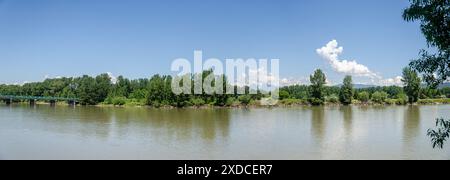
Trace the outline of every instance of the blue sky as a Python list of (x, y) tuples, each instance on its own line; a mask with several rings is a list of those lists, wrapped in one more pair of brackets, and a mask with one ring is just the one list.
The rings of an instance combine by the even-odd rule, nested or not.
[[(0, 0), (0, 83), (10, 83), (40, 81), (46, 77), (92, 75), (107, 72), (132, 78), (149, 77), (156, 73), (169, 74), (172, 61), (177, 58), (193, 59), (193, 50), (202, 50), (204, 58), (280, 58), (280, 77), (294, 81), (304, 79), (318, 67), (325, 70), (331, 82), (339, 83), (345, 74), (336, 70), (327, 60), (319, 55), (316, 49), (326, 46), (330, 41), (335, 40), (344, 48), (343, 53), (339, 55), (339, 60), (354, 60), (376, 74), (380, 82), (401, 75), (401, 69), (408, 64), (409, 60), (417, 57), (419, 50), (427, 46), (417, 23), (404, 22), (401, 16), (403, 9), (409, 5), (408, 0), (196, 0), (189, 1), (177, 0), (159, 0), (149, 1), (131, 0), (127, 1), (117, 0)], [(370, 77), (355, 77), (355, 82), (370, 83)]]

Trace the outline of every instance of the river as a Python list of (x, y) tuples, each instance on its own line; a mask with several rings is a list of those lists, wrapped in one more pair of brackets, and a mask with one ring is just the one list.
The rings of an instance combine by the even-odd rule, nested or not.
[(432, 149), (430, 140), (426, 135), (427, 129), (434, 127), (436, 117), (450, 118), (450, 105), (420, 106), (392, 106), (370, 107), (351, 106), (347, 107), (306, 107), (262, 109), (165, 109), (97, 107), (75, 107), (38, 105), (34, 107), (23, 105), (0, 105), (0, 159), (183, 159), (219, 159), (223, 160), (236, 159), (246, 160), (251, 159), (410, 159), (450, 159), (450, 145), (446, 145), (444, 149)]

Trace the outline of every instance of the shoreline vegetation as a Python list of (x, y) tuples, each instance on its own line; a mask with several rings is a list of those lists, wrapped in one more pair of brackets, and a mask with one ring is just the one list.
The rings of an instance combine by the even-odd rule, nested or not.
[[(172, 91), (172, 77), (156, 75), (149, 79), (129, 80), (120, 75), (114, 83), (109, 74), (102, 74), (95, 77), (85, 75), (81, 77), (47, 79), (42, 82), (28, 83), (21, 85), (0, 85), (0, 95), (32, 96), (78, 98), (80, 105), (107, 107), (121, 106), (128, 107), (180, 108), (219, 108), (223, 107), (227, 108), (265, 107), (260, 104), (261, 99), (271, 96), (258, 90), (256, 94), (249, 94), (251, 87), (241, 87), (228, 85), (225, 75), (215, 77), (223, 78), (224, 88), (234, 88), (236, 94), (218, 94), (210, 95), (205, 93), (201, 94), (185, 94), (175, 95)], [(318, 68), (310, 78), (311, 85), (295, 85), (282, 87), (278, 90), (279, 98), (277, 105), (266, 107), (280, 107), (324, 105), (328, 106), (345, 105), (375, 106), (386, 105), (427, 104), (450, 104), (450, 87), (435, 88), (419, 86), (421, 82), (416, 72), (406, 67), (403, 73), (404, 87), (394, 86), (359, 88), (354, 88), (351, 76), (346, 76), (341, 86), (326, 86), (326, 75)], [(192, 85), (196, 76), (200, 76), (204, 79), (213, 73), (212, 69), (196, 75), (191, 75)], [(247, 93), (241, 95), (236, 93), (239, 89)]]
[[(286, 100), (281, 100), (275, 105), (269, 106), (261, 105), (259, 101), (254, 101), (246, 105), (238, 104), (230, 106), (216, 106), (212, 105), (190, 106), (181, 107), (167, 106), (161, 106), (157, 108), (147, 105), (142, 105), (131, 103), (130, 104), (118, 105), (101, 103), (96, 105), (75, 105), (78, 106), (94, 107), (103, 108), (143, 108), (166, 109), (204, 109), (234, 109), (257, 108), (279, 108), (302, 107), (311, 107), (315, 106), (304, 100), (292, 99), (284, 99)], [(417, 103), (411, 104), (401, 104), (395, 99), (388, 99), (383, 103), (378, 103), (370, 102), (364, 103), (356, 100), (350, 105), (359, 107), (372, 106), (376, 107), (383, 106), (406, 106), (410, 105), (414, 106), (427, 105), (446, 105), (450, 104), (450, 98), (445, 98), (441, 99), (420, 99)], [(319, 106), (329, 107), (333, 107), (348, 106), (340, 103), (327, 102)], [(34, 105), (49, 105), (49, 103), (42, 101), (37, 101)], [(67, 106), (67, 103), (63, 102), (58, 102), (54, 105), (59, 106)], [(23, 105), (29, 105), (29, 103), (21, 101), (22, 102), (16, 102), (16, 104)]]

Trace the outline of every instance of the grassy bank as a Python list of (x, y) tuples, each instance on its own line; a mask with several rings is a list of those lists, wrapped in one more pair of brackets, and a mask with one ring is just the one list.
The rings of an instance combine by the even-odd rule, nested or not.
[[(308, 106), (313, 106), (308, 100), (304, 99), (287, 99), (279, 100), (277, 104), (273, 106), (267, 106), (261, 105), (260, 100), (251, 100), (245, 103), (240, 102), (238, 99), (233, 99), (224, 106), (215, 106), (213, 103), (209, 104), (205, 104), (202, 102), (193, 102), (187, 103), (187, 105), (183, 107), (177, 107), (166, 104), (161, 104), (156, 107), (147, 105), (144, 100), (130, 99), (124, 99), (118, 103), (110, 103), (104, 102), (97, 105), (90, 105), (96, 107), (145, 107), (166, 109), (183, 108), (201, 109), (218, 108), (253, 108), (276, 107), (285, 107)], [(405, 105), (409, 104), (404, 100), (400, 99), (386, 99), (380, 102), (374, 101), (370, 101), (364, 102), (357, 100), (353, 100), (352, 105), (362, 106), (399, 105)], [(439, 99), (421, 99), (413, 105), (435, 105), (450, 104), (450, 98), (441, 98)], [(342, 104), (337, 101), (331, 100), (327, 100), (323, 106), (341, 106)], [(34, 104), (39, 105), (49, 105), (49, 102), (38, 101)], [(16, 101), (15, 104), (27, 105), (30, 103), (26, 101)], [(69, 105), (65, 102), (58, 102), (54, 105), (59, 106), (66, 106)]]
[[(279, 100), (277, 104), (273, 106), (267, 106), (261, 105), (260, 100), (251, 100), (246, 104), (242, 103), (237, 99), (232, 101), (223, 106), (216, 106), (213, 104), (196, 103), (192, 103), (187, 106), (183, 107), (184, 108), (204, 109), (207, 108), (250, 108), (273, 107), (284, 107), (307, 106), (313, 106), (308, 100), (304, 99), (287, 99)], [(364, 102), (357, 100), (353, 100), (352, 105), (365, 106), (395, 105), (408, 105), (408, 102), (403, 99), (386, 99), (382, 101), (370, 101)], [(103, 107), (154, 107), (146, 105), (143, 101), (129, 100), (122, 104), (112, 104), (102, 103), (96, 106)], [(440, 99), (421, 99), (413, 105), (433, 105), (450, 104), (450, 98), (442, 98)], [(337, 101), (326, 101), (324, 106), (341, 106), (342, 104)], [(176, 107), (162, 104), (155, 108), (178, 108)]]

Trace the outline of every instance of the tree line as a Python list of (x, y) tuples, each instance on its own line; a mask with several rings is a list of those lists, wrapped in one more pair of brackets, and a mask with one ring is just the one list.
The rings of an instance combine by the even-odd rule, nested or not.
[[(175, 95), (172, 91), (171, 87), (173, 77), (169, 75), (155, 75), (149, 79), (145, 78), (131, 80), (122, 76), (118, 77), (115, 83), (113, 83), (110, 76), (106, 73), (93, 77), (86, 75), (74, 78), (69, 78), (65, 77), (52, 79), (47, 79), (42, 82), (28, 83), (21, 85), (0, 85), (0, 95), (31, 96), (58, 97), (74, 98), (78, 98), (80, 104), (85, 105), (112, 104), (110, 105), (137, 105), (142, 106), (147, 105), (155, 107), (168, 106), (178, 107), (210, 105), (217, 106), (224, 106), (247, 105), (253, 102), (260, 100), (263, 96), (259, 90), (257, 94), (249, 94), (250, 87), (240, 87), (235, 86), (235, 92), (241, 88), (247, 93), (243, 95), (236, 94), (221, 94), (209, 95), (204, 92), (200, 94), (185, 94)], [(209, 70), (200, 74), (204, 79), (213, 72)], [(194, 76), (192, 76), (192, 82), (194, 82)]]
[[(171, 90), (173, 77), (168, 75), (155, 75), (149, 79), (145, 78), (132, 80), (119, 76), (114, 84), (108, 74), (101, 74), (95, 77), (85, 75), (80, 77), (72, 78), (62, 77), (64, 78), (47, 79), (42, 82), (28, 83), (21, 85), (0, 85), (0, 94), (5, 95), (35, 96), (54, 97), (78, 98), (81, 105), (99, 105), (97, 104), (151, 106), (156, 107), (167, 106), (178, 107), (211, 105), (212, 106), (237, 106), (255, 104), (262, 98), (267, 96), (259, 91), (255, 94), (249, 94), (250, 88), (234, 86), (235, 90), (235, 94), (219, 94), (209, 95), (204, 92), (201, 94), (185, 94), (175, 95)], [(326, 76), (320, 69), (316, 70), (310, 78), (310, 85), (295, 85), (283, 87), (279, 89), (280, 104), (290, 104), (299, 103), (315, 105), (321, 105), (327, 103), (340, 103), (346, 105), (357, 103), (398, 104), (414, 103), (422, 99), (450, 98), (450, 88), (437, 88), (421, 87), (421, 80), (416, 71), (406, 67), (403, 71), (403, 77), (404, 87), (394, 86), (362, 88), (358, 89), (353, 87), (352, 76), (345, 77), (341, 86), (326, 86)], [(200, 74), (204, 79), (213, 72), (210, 70)], [(243, 95), (237, 94), (239, 88), (242, 88), (247, 93)], [(228, 84), (225, 76), (221, 76), (224, 78), (224, 88), (232, 86)], [(191, 79), (194, 85), (194, 75)]]
[[(410, 68), (404, 68), (402, 80), (404, 87), (394, 86), (390, 86), (362, 88), (353, 88), (352, 76), (346, 76), (343, 81), (341, 86), (326, 86), (326, 76), (320, 69), (316, 70), (310, 78), (311, 85), (297, 85), (284, 87), (280, 89), (280, 99), (284, 102), (292, 103), (299, 102), (294, 100), (301, 100), (300, 103), (309, 103), (313, 105), (321, 105), (327, 103), (340, 103), (346, 105), (355, 103), (362, 104), (372, 103), (373, 104), (392, 104), (403, 105), (409, 103), (411, 104), (419, 102), (424, 103), (441, 102), (448, 103), (448, 98), (450, 98), (450, 87), (445, 87), (441, 88), (425, 87), (422, 86), (422, 81), (417, 72)], [(442, 99), (447, 99), (443, 101)]]

